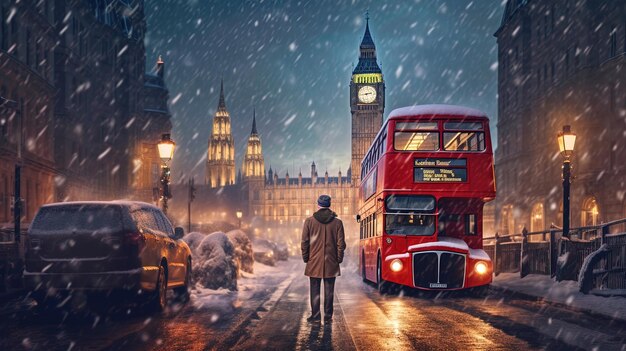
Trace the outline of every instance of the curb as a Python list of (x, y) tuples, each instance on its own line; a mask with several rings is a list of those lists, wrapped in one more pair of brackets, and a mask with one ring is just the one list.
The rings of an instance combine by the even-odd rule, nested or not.
[[(264, 306), (268, 302), (269, 302), (274, 294), (278, 294), (279, 296), (270, 309), (265, 311), (268, 315), (274, 311), (276, 305), (283, 297), (286, 292), (291, 286), (295, 280), (295, 276), (293, 274), (289, 277), (292, 277), (291, 281), (283, 288), (279, 287), (269, 295), (268, 299), (260, 302), (257, 307), (247, 313), (246, 314), (237, 325), (232, 326), (228, 331), (229, 335), (223, 340), (212, 346), (212, 348), (221, 349), (229, 349), (236, 348), (241, 340), (245, 335), (246, 329), (252, 322), (253, 318)], [(248, 337), (252, 337), (255, 335), (248, 335)]]
[(540, 301), (556, 307), (573, 311), (581, 313), (585, 313), (595, 317), (604, 319), (608, 318), (614, 321), (622, 323), (626, 323), (626, 317), (615, 317), (604, 313), (589, 309), (568, 305), (563, 303), (550, 300), (543, 297), (530, 294), (522, 292), (512, 289), (499, 286), (496, 286), (492, 283), (489, 287), (493, 290), (498, 291), (502, 293), (508, 293), (510, 296), (533, 301)]

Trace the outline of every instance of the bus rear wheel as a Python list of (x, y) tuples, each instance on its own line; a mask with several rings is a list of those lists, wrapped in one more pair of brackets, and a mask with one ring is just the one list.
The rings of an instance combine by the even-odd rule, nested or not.
[(362, 278), (363, 282), (367, 282), (366, 271), (365, 260), (365, 256), (363, 252), (361, 254), (361, 270)]

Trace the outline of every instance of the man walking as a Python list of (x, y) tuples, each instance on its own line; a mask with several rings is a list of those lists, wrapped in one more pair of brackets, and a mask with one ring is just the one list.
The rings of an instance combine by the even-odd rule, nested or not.
[(343, 223), (331, 209), (331, 197), (327, 195), (322, 195), (317, 199), (318, 209), (313, 216), (306, 219), (303, 228), (301, 246), (303, 259), (306, 264), (305, 275), (310, 277), (310, 291), (311, 315), (307, 320), (311, 322), (320, 321), (320, 286), (323, 278), (324, 284), (324, 320), (328, 322), (332, 321), (335, 278), (341, 274), (339, 264), (343, 261), (344, 251), (346, 247)]

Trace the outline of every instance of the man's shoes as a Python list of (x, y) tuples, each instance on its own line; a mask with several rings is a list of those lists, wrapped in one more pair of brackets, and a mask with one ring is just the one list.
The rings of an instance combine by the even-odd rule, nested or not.
[(320, 322), (321, 319), (319, 315), (318, 316), (314, 316), (312, 315), (307, 318), (307, 322)]

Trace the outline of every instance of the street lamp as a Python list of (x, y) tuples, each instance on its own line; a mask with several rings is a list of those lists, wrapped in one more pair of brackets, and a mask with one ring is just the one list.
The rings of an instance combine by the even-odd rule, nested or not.
[(244, 213), (240, 210), (237, 210), (236, 212), (236, 216), (239, 222), (239, 229), (241, 229), (241, 221), (243, 214)]
[(570, 219), (570, 195), (571, 173), (571, 157), (573, 153), (576, 139), (576, 134), (572, 133), (571, 130), (570, 125), (564, 125), (562, 132), (559, 132), (557, 140), (558, 142), (560, 152), (564, 159), (562, 168), (563, 192), (563, 237), (569, 237)]
[(162, 198), (163, 202), (162, 205), (164, 213), (167, 213), (167, 201), (171, 196), (169, 188), (170, 178), (171, 172), (168, 163), (172, 158), (174, 153), (175, 146), (175, 142), (171, 140), (169, 132), (165, 134), (162, 134), (162, 140), (157, 144), (158, 148), (159, 156), (162, 162), (162, 172), (160, 180), (163, 189), (162, 194)]

